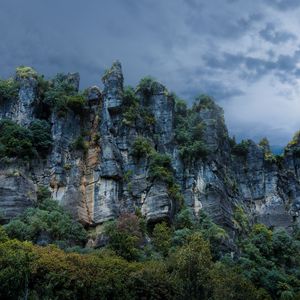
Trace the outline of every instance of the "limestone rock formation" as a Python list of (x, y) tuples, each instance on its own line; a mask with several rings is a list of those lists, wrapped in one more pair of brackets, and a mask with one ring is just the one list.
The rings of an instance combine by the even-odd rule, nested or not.
[[(72, 93), (67, 100), (79, 101), (83, 96), (85, 101), (78, 111), (70, 109), (78, 102), (66, 102), (63, 114), (59, 114), (54, 108), (43, 104), (43, 96), (35, 73), (30, 72), (25, 76), (15, 78), (19, 84), (18, 95), (0, 102), (0, 118), (12, 120), (27, 128), (33, 120), (41, 117), (50, 123), (53, 144), (45, 159), (36, 158), (27, 164), (20, 163), (13, 159), (0, 158), (0, 210), (4, 213), (6, 221), (19, 214), (36, 201), (36, 192), (39, 185), (48, 187), (54, 198), (62, 204), (81, 222), (93, 226), (115, 218), (123, 212), (133, 212), (139, 209), (149, 223), (154, 223), (164, 220), (171, 222), (179, 206), (177, 192), (184, 196), (184, 205), (190, 208), (196, 217), (202, 209), (216, 221), (230, 231), (234, 231), (233, 212), (237, 206), (242, 206), (252, 219), (275, 227), (282, 226), (288, 228), (299, 222), (300, 200), (300, 140), (295, 140), (287, 147), (284, 155), (279, 159), (269, 155), (268, 149), (249, 141), (245, 143), (246, 149), (233, 143), (228, 134), (224, 119), (223, 110), (214, 102), (206, 100), (195, 105), (193, 109), (193, 117), (199, 124), (191, 130), (201, 132), (201, 139), (207, 150), (205, 154), (193, 148), (188, 156), (188, 161), (181, 156), (184, 149), (178, 139), (178, 123), (176, 123), (175, 99), (162, 84), (155, 83), (155, 87), (144, 91), (137, 89), (134, 93), (132, 103), (126, 103), (121, 63), (117, 62), (103, 75), (104, 91), (95, 86), (89, 88), (81, 97), (77, 95), (79, 87), (79, 74), (69, 74), (59, 77), (65, 84), (73, 88)], [(144, 140), (143, 147), (150, 151), (138, 157), (134, 152), (135, 142), (140, 136)], [(154, 152), (163, 156), (154, 172), (151, 168), (151, 160)], [(60, 83), (53, 79), (50, 85), (55, 89)], [(165, 166), (167, 157), (171, 159), (172, 168)], [(160, 176), (151, 173), (160, 172)]]

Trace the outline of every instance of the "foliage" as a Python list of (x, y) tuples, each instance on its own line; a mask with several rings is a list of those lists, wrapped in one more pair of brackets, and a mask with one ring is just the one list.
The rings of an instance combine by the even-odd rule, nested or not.
[(0, 101), (3, 101), (17, 98), (18, 94), (19, 86), (18, 82), (10, 78), (11, 79), (5, 80), (0, 80)]
[(251, 229), (250, 223), (249, 219), (241, 206), (237, 206), (235, 209), (233, 216), (233, 221), (235, 228), (239, 235), (239, 237), (243, 238), (247, 235), (248, 235)]
[(37, 78), (37, 73), (33, 68), (25, 66), (19, 66), (21, 67), (17, 67), (16, 72), (17, 77), (24, 79), (29, 78)]
[(199, 115), (194, 106), (192, 109), (188, 109), (184, 101), (177, 99), (175, 107), (175, 138), (177, 143), (179, 147), (179, 152), (181, 157), (185, 163), (190, 163), (194, 160), (200, 157), (205, 157), (209, 153), (207, 148), (203, 140), (203, 135), (204, 125), (201, 120)]
[(56, 111), (59, 116), (65, 116), (69, 109), (75, 113), (81, 115), (83, 114), (86, 101), (85, 97), (83, 93), (78, 93), (72, 84), (67, 80), (65, 75), (61, 74), (58, 74), (53, 81), (51, 85), (47, 87), (47, 89), (44, 93), (44, 97), (43, 102), (48, 106)]
[(209, 96), (204, 94), (197, 96), (193, 105), (193, 109), (198, 112), (203, 109), (212, 109), (216, 107), (216, 106), (213, 99)]
[(78, 136), (72, 144), (72, 148), (79, 151), (83, 151), (85, 154), (86, 152), (88, 148), (88, 147), (87, 143), (82, 135), (81, 135), (79, 136)]
[[(10, 239), (0, 226), (0, 297), (4, 299), (16, 299), (20, 298), (41, 299), (150, 299), (251, 299), (259, 300), (282, 299), (299, 299), (299, 242), (296, 233), (293, 237), (282, 229), (273, 231), (260, 224), (251, 227), (244, 219), (242, 209), (237, 210), (234, 217), (248, 230), (240, 231), (245, 235), (237, 242), (240, 248), (239, 255), (233, 261), (227, 254), (216, 258), (214, 240), (222, 240), (224, 235), (207, 216), (200, 214), (200, 218), (193, 217), (188, 209), (184, 207), (177, 216), (175, 229), (164, 223), (156, 224), (151, 234), (146, 232), (141, 218), (131, 214), (124, 214), (117, 220), (106, 225), (105, 233), (110, 237), (106, 249), (84, 251), (82, 249), (63, 251), (53, 245), (41, 247), (30, 243)], [(39, 188), (39, 209), (49, 207), (47, 200), (49, 193), (45, 188)], [(51, 210), (56, 207), (51, 201)], [(160, 256), (155, 255), (155, 251), (160, 252)]]
[(154, 246), (156, 250), (162, 254), (163, 256), (167, 256), (168, 252), (171, 247), (171, 230), (169, 226), (164, 222), (155, 225), (152, 235), (152, 241)]
[(52, 143), (51, 132), (49, 123), (43, 120), (35, 120), (30, 124), (29, 128), (25, 128), (9, 120), (2, 120), (0, 123), (0, 156), (15, 157), (23, 159), (29, 159), (34, 157), (40, 154), (41, 157), (46, 155)]
[(168, 184), (172, 184), (174, 180), (173, 177), (173, 172), (170, 155), (158, 153), (154, 151), (150, 157), (149, 171), (149, 175), (152, 180), (159, 180), (167, 183)]
[(123, 124), (130, 127), (134, 127), (143, 131), (146, 131), (152, 128), (155, 123), (155, 119), (152, 113), (144, 106), (140, 105), (140, 101), (136, 94), (135, 90), (131, 86), (124, 88), (123, 97), (123, 121), (122, 119)]
[(147, 138), (140, 136), (138, 136), (135, 140), (132, 146), (132, 155), (138, 160), (142, 158), (147, 157), (152, 154), (153, 148), (150, 142)]
[(0, 120), (0, 157), (6, 156), (9, 157), (15, 157), (25, 159), (29, 159), (33, 157), (37, 154), (36, 150), (33, 144), (33, 135), (30, 129), (25, 128), (9, 120)]
[(32, 141), (34, 147), (35, 147), (39, 154), (43, 156), (45, 156), (48, 152), (52, 144), (51, 128), (49, 123), (47, 121), (43, 120), (36, 119), (30, 124), (29, 129), (30, 130), (31, 130), (33, 140)]
[(257, 287), (265, 290), (270, 294), (272, 298), (276, 299), (285, 297), (289, 295), (294, 295), (299, 292), (300, 282), (300, 273), (295, 271), (300, 265), (300, 245), (298, 241), (294, 239), (282, 229), (273, 232), (265, 226), (260, 224), (253, 225), (253, 227), (247, 238), (242, 240), (240, 244), (242, 255), (238, 262), (238, 263), (246, 277), (250, 279)]
[(40, 198), (38, 200), (37, 207), (29, 208), (23, 214), (16, 218), (11, 220), (8, 224), (4, 226), (5, 230), (10, 238), (16, 238), (23, 241), (26, 240), (41, 244), (55, 243), (60, 245), (63, 247), (77, 244), (81, 245), (86, 239), (86, 234), (82, 225), (73, 220), (73, 218), (55, 201), (46, 197), (46, 191), (40, 189), (38, 194)]
[(124, 214), (119, 217), (117, 221), (113, 221), (106, 225), (105, 232), (109, 239), (109, 247), (122, 257), (128, 260), (136, 260), (140, 254), (139, 247), (142, 242), (143, 235), (140, 221), (136, 215), (132, 214)]
[(148, 76), (141, 79), (137, 87), (137, 91), (141, 93), (146, 97), (148, 97), (156, 93), (160, 90), (161, 86), (155, 79), (149, 76)]
[(189, 237), (186, 244), (176, 250), (172, 257), (172, 266), (174, 269), (180, 285), (183, 292), (183, 299), (207, 299), (210, 281), (210, 270), (213, 265), (209, 247), (209, 243), (205, 240), (201, 234), (195, 233)]
[(238, 156), (246, 156), (248, 154), (249, 148), (249, 141), (242, 140), (239, 144), (235, 144), (232, 148), (232, 153)]

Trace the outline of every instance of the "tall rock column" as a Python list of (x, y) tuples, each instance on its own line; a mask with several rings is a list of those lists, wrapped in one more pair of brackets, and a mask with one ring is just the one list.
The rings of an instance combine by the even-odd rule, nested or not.
[(95, 171), (95, 177), (97, 177), (94, 189), (94, 204), (93, 219), (94, 223), (101, 223), (115, 217), (119, 214), (120, 204), (120, 196), (121, 192), (120, 187), (120, 181), (122, 177), (121, 164), (122, 166), (122, 158), (116, 143), (114, 136), (117, 134), (119, 118), (122, 103), (123, 87), (123, 76), (120, 62), (116, 61), (112, 66), (103, 76), (104, 89), (103, 90), (102, 116), (102, 121), (100, 127), (100, 133), (101, 137), (100, 144), (100, 161), (98, 166)]

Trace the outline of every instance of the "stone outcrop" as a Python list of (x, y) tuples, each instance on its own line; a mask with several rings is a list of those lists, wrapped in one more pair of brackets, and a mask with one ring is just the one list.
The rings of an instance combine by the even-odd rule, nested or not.
[[(36, 201), (36, 191), (39, 184), (48, 187), (52, 193), (53, 197), (69, 210), (78, 219), (83, 223), (93, 226), (115, 218), (123, 212), (132, 212), (139, 210), (150, 224), (163, 220), (172, 221), (178, 205), (170, 192), (170, 186), (163, 181), (151, 178), (149, 171), (149, 157), (137, 158), (132, 153), (135, 139), (142, 135), (151, 143), (157, 152), (167, 154), (171, 157), (175, 182), (179, 185), (186, 206), (190, 208), (196, 216), (203, 210), (217, 222), (230, 231), (234, 230), (233, 213), (237, 205), (242, 206), (252, 219), (276, 227), (282, 226), (288, 228), (299, 222), (300, 200), (300, 155), (300, 141), (296, 141), (288, 147), (280, 161), (266, 158), (266, 149), (249, 140), (247, 153), (241, 154), (235, 153), (230, 141), (225, 123), (222, 109), (216, 104), (198, 108), (197, 112), (199, 119), (203, 125), (203, 141), (209, 151), (206, 157), (194, 157), (192, 163), (188, 164), (181, 160), (178, 145), (175, 140), (175, 100), (163, 85), (156, 83), (154, 91), (146, 96), (137, 92), (141, 106), (153, 115), (155, 122), (153, 127), (144, 128), (138, 125), (130, 126), (124, 122), (124, 93), (122, 67), (117, 61), (103, 76), (103, 91), (94, 85), (85, 92), (86, 102), (83, 113), (79, 115), (70, 110), (63, 116), (59, 116), (55, 111), (50, 112), (48, 119), (52, 129), (53, 146), (47, 158), (21, 167), (16, 162), (12, 164), (0, 162), (0, 208), (5, 214), (5, 222), (19, 214)], [(0, 118), (9, 118), (24, 126), (28, 126), (33, 119), (37, 118), (36, 105), (40, 101), (37, 81), (35, 77), (18, 78), (20, 84), (18, 98), (0, 104)], [(64, 80), (73, 86), (75, 90), (79, 90), (79, 73), (65, 75)], [(74, 149), (74, 143), (81, 136), (84, 149)]]

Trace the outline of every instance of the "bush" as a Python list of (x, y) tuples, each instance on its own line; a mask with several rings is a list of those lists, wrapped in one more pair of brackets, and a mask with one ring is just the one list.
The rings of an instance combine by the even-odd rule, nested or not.
[(127, 126), (135, 127), (139, 129), (143, 130), (143, 132), (151, 130), (151, 129), (155, 123), (155, 119), (153, 114), (146, 108), (141, 106), (138, 98), (133, 88), (131, 87), (126, 87), (123, 94), (123, 115), (122, 113), (123, 118), (122, 122)]
[(155, 79), (149, 76), (148, 76), (141, 79), (137, 87), (137, 91), (141, 93), (142, 93), (143, 96), (148, 97), (156, 93), (160, 90), (161, 86)]
[(140, 136), (136, 138), (132, 146), (132, 152), (131, 152), (135, 159), (136, 158), (138, 160), (141, 158), (149, 157), (148, 156), (152, 154), (153, 148), (149, 140), (144, 137)]
[(160, 180), (169, 184), (173, 183), (173, 175), (172, 173), (173, 171), (171, 163), (171, 159), (169, 155), (157, 153), (158, 152), (155, 152), (151, 155), (150, 160), (149, 171), (149, 175), (152, 180)]
[(86, 238), (86, 233), (82, 225), (73, 220), (71, 216), (55, 201), (45, 197), (42, 201), (40, 197), (37, 207), (27, 209), (22, 215), (12, 220), (6, 225), (4, 226), (5, 230), (10, 238), (16, 238), (20, 240), (27, 240), (40, 243), (54, 243), (66, 246), (72, 246), (77, 244), (82, 245)]
[(198, 112), (203, 109), (212, 109), (216, 107), (214, 100), (209, 96), (203, 94), (196, 97), (195, 102), (193, 105), (193, 109)]
[(238, 156), (246, 156), (248, 154), (249, 148), (249, 141), (242, 140), (241, 143), (234, 145), (232, 149), (232, 153)]
[(85, 96), (82, 94), (78, 94), (74, 87), (71, 83), (66, 80), (66, 76), (63, 74), (58, 74), (54, 79), (52, 83), (47, 90), (44, 95), (43, 102), (50, 107), (56, 111), (60, 116), (64, 116), (67, 112), (70, 108), (74, 113), (78, 114), (82, 114), (85, 103)]
[(83, 136), (80, 136), (73, 142), (72, 147), (72, 148), (79, 151), (83, 151), (85, 153), (87, 151), (88, 147), (87, 142), (85, 141)]
[(43, 120), (39, 120), (37, 119), (32, 122), (29, 127), (29, 130), (31, 130), (33, 140), (32, 141), (33, 145), (39, 153), (40, 155), (44, 156), (48, 153), (51, 146), (52, 146), (52, 142), (51, 129), (50, 125), (47, 121)]
[(178, 145), (180, 157), (187, 165), (198, 159), (206, 157), (209, 153), (209, 152), (203, 140), (203, 136), (204, 126), (195, 106), (191, 109), (187, 109), (187, 108), (184, 102), (177, 101), (175, 109), (175, 138)]
[(0, 80), (0, 101), (3, 101), (17, 98), (18, 97), (19, 85), (17, 82), (12, 79), (7, 79), (9, 80)]
[(9, 120), (2, 120), (0, 123), (0, 156), (15, 157), (25, 159), (30, 159), (36, 155), (36, 150), (33, 145), (33, 135), (30, 129), (22, 127), (15, 123)]
[(21, 66), (16, 69), (16, 73), (17, 77), (24, 79), (29, 78), (34, 78), (36, 79), (38, 75), (37, 74), (37, 73), (33, 68), (24, 66)]
[(74, 113), (78, 114), (82, 114), (83, 112), (84, 107), (86, 102), (85, 98), (83, 95), (77, 94), (79, 95), (69, 96), (67, 98), (66, 103), (67, 107), (71, 109)]
[(143, 236), (140, 219), (136, 215), (132, 214), (123, 214), (115, 221), (108, 223), (105, 228), (105, 234), (109, 237), (109, 242), (108, 246), (117, 253), (116, 254), (128, 260), (136, 260), (140, 256), (140, 252), (139, 247), (141, 245)]
[(15, 157), (26, 160), (38, 155), (45, 156), (49, 149), (52, 144), (51, 132), (49, 123), (43, 120), (34, 120), (30, 125), (28, 129), (20, 126), (12, 121), (8, 120), (2, 120), (0, 123), (0, 155), (8, 157)]

